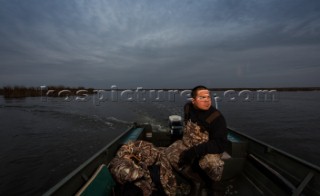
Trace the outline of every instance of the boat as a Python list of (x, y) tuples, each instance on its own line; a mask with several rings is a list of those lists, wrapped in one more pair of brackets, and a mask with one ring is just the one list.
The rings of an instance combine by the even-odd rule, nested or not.
[[(225, 166), (221, 181), (225, 191), (225, 195), (236, 195), (240, 196), (255, 195), (289, 195), (296, 196), (300, 195), (311, 196), (320, 196), (320, 169), (319, 167), (276, 148), (240, 132), (228, 128), (228, 147), (223, 156)], [(171, 128), (166, 132), (153, 131), (151, 124), (142, 124), (134, 123), (133, 125), (68, 175), (44, 194), (46, 196), (65, 195), (114, 195), (113, 188), (116, 184), (108, 170), (108, 165), (115, 155), (120, 146), (130, 141), (143, 140), (151, 142), (158, 147), (167, 147), (176, 139), (172, 133)], [(183, 183), (188, 182), (177, 174), (177, 182)], [(178, 117), (169, 117), (169, 122), (176, 121)], [(177, 195), (184, 195), (183, 191), (177, 192)], [(101, 187), (101, 178), (103, 182)]]

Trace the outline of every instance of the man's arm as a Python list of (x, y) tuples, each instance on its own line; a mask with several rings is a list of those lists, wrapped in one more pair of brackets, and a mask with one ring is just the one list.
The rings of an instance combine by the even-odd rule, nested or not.
[(187, 162), (191, 160), (189, 159), (195, 158), (199, 158), (207, 154), (219, 154), (224, 152), (227, 145), (227, 131), (226, 122), (223, 116), (221, 115), (210, 125), (209, 136), (209, 140), (196, 146), (194, 146), (187, 150), (182, 153), (180, 158), (181, 158), (183, 162)]

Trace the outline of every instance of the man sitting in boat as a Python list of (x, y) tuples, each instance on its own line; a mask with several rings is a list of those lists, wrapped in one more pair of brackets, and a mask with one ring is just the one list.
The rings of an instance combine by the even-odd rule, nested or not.
[(192, 185), (190, 195), (201, 195), (201, 191), (205, 184), (209, 187), (208, 191), (209, 195), (223, 195), (223, 190), (217, 190), (216, 187), (222, 176), (224, 162), (221, 159), (222, 153), (224, 152), (227, 145), (227, 133), (226, 122), (222, 114), (217, 109), (212, 106), (210, 93), (209, 89), (204, 86), (197, 86), (191, 91), (192, 101), (187, 103), (184, 107), (185, 117), (184, 116), (185, 124), (184, 132), (182, 140), (178, 140), (166, 149), (166, 153), (169, 160), (173, 167), (192, 181)]

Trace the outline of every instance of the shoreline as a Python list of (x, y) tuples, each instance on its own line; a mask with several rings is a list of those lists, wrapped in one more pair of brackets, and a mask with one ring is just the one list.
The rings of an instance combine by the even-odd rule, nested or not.
[[(98, 93), (94, 90), (117, 91), (131, 90), (134, 91), (138, 89), (140, 90), (161, 90), (165, 91), (176, 90), (181, 91), (186, 90), (190, 90), (192, 89), (180, 88), (156, 88), (152, 89), (139, 87), (135, 89), (131, 88), (123, 89), (125, 88), (107, 89), (99, 89), (80, 87), (75, 87), (53, 86), (48, 86), (45, 90), (38, 87), (30, 87), (16, 86), (12, 87), (9, 86), (0, 88), (0, 95), (4, 96), (5, 99), (25, 98), (28, 97), (39, 97), (44, 95), (52, 97), (58, 97), (62, 96), (61, 92), (64, 91), (63, 95), (76, 95), (79, 91), (83, 91), (80, 93), (93, 94)], [(271, 90), (275, 90), (281, 92), (287, 92), (310, 91), (320, 91), (320, 87), (285, 87), (265, 88), (267, 87), (261, 88), (216, 88), (208, 87), (212, 91), (225, 91), (229, 90), (240, 91), (244, 90), (257, 91), (262, 90), (262, 91), (266, 90), (270, 91)], [(48, 95), (49, 90), (52, 91)], [(46, 90), (48, 92), (42, 92)]]

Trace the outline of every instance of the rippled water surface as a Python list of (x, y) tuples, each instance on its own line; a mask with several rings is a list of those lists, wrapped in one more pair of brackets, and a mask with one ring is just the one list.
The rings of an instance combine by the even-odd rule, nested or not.
[[(133, 122), (150, 122), (156, 130), (165, 131), (167, 127), (167, 120), (169, 115), (174, 114), (182, 115), (182, 109), (185, 99), (153, 101), (107, 101), (97, 104), (91, 100), (83, 102), (73, 100), (68, 102), (58, 98), (52, 98), (45, 101), (40, 98), (30, 98), (15, 100), (5, 100), (0, 96), (0, 195), (40, 195), (52, 186), (122, 132), (126, 130)], [(223, 97), (223, 92), (216, 93), (223, 98), (217, 104), (227, 120), (228, 126), (290, 153), (316, 165), (320, 165), (320, 152), (319, 148), (320, 134), (320, 92), (278, 92), (276, 101), (259, 101), (254, 99), (248, 102), (241, 98), (231, 101)]]

